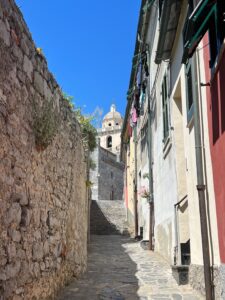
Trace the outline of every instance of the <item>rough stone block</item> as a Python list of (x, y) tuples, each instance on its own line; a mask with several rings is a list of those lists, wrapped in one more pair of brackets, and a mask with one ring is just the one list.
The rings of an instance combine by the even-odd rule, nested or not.
[(47, 256), (49, 253), (49, 242), (46, 240), (44, 243), (43, 249), (44, 253), (44, 256)]
[(9, 261), (12, 261), (14, 257), (15, 259), (16, 255), (16, 248), (15, 243), (11, 243), (13, 242), (9, 243), (9, 244), (7, 248), (7, 252)]
[(32, 215), (32, 211), (26, 207), (22, 207), (21, 221), (20, 225), (23, 227), (25, 227), (29, 226)]
[(28, 40), (24, 34), (23, 37), (21, 40), (20, 45), (23, 52), (28, 56), (30, 55), (30, 50), (28, 44)]
[(24, 72), (27, 74), (28, 78), (32, 81), (33, 68), (33, 64), (32, 63), (26, 55), (24, 55), (23, 68)]
[(31, 272), (28, 262), (27, 262), (23, 260), (21, 264), (20, 276), (17, 279), (17, 286), (21, 286), (21, 287), (25, 285), (27, 283), (31, 282), (32, 280)]
[(22, 192), (18, 193), (13, 193), (11, 198), (13, 202), (19, 202), (21, 206), (24, 206), (28, 204), (28, 199), (25, 192)]
[(33, 272), (35, 277), (38, 278), (40, 275), (40, 267), (38, 263), (36, 263), (38, 262), (34, 263)]
[(37, 260), (38, 261), (42, 260), (43, 256), (44, 256), (43, 245), (41, 242), (36, 242), (35, 244), (34, 242), (32, 254), (33, 254), (33, 260)]
[(17, 62), (21, 64), (23, 60), (23, 53), (20, 48), (16, 45), (14, 45), (12, 52), (15, 57), (17, 58)]
[(21, 216), (22, 212), (21, 207), (18, 203), (13, 203), (10, 208), (7, 214), (6, 221), (8, 224), (12, 224), (19, 225), (21, 221)]
[(21, 240), (21, 235), (20, 231), (19, 231), (15, 229), (9, 229), (9, 235), (14, 242), (20, 242)]
[(40, 217), (41, 213), (39, 208), (34, 208), (33, 211), (33, 223), (35, 227), (39, 227), (40, 223)]
[(6, 26), (4, 22), (0, 19), (0, 37), (4, 42), (7, 46), (10, 46), (10, 32), (8, 31)]
[[(7, 279), (5, 271), (6, 270), (0, 269), (0, 280), (4, 281), (8, 280)], [(1, 299), (1, 298), (0, 297), (0, 299)]]
[(39, 72), (35, 71), (34, 74), (34, 86), (37, 91), (42, 95), (44, 94), (44, 80), (43, 78)]
[(20, 261), (16, 261), (16, 262), (10, 264), (6, 266), (6, 275), (7, 279), (13, 278), (16, 277), (16, 276), (19, 272), (20, 271), (21, 263)]

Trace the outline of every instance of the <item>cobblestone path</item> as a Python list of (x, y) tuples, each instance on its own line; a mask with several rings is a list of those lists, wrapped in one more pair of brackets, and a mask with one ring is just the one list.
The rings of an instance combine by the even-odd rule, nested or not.
[(111, 235), (103, 236), (92, 236), (89, 252), (88, 269), (84, 276), (80, 279), (73, 282), (62, 291), (57, 300), (70, 300), (74, 299), (81, 300), (148, 300), (167, 300), (171, 299), (176, 300), (197, 300), (205, 298), (198, 295), (188, 286), (178, 286), (172, 276), (170, 266), (159, 256), (155, 253), (142, 249), (139, 243), (127, 237)]

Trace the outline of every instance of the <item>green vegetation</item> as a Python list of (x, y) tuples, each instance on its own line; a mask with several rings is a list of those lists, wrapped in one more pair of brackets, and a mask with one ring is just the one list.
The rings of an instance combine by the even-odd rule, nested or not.
[(95, 149), (96, 145), (96, 140), (97, 132), (96, 128), (92, 125), (92, 120), (93, 122), (94, 117), (90, 115), (86, 115), (82, 114), (81, 108), (76, 108), (73, 102), (73, 97), (63, 93), (64, 100), (66, 100), (74, 113), (81, 127), (83, 140), (84, 146), (88, 148), (90, 150), (88, 151), (93, 151)]
[(35, 140), (36, 146), (38, 150), (44, 150), (52, 141), (57, 132), (60, 122), (59, 114), (55, 108), (54, 109), (53, 98), (44, 102), (43, 102), (42, 106), (39, 105), (33, 101), (33, 131), (34, 129)]
[(96, 168), (96, 164), (92, 158), (90, 156), (89, 161), (89, 165), (90, 169), (94, 171)]

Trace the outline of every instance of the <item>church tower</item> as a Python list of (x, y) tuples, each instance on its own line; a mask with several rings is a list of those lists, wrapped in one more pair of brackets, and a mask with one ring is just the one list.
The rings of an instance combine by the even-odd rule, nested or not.
[(98, 136), (100, 140), (100, 146), (105, 149), (117, 155), (121, 154), (120, 153), (121, 137), (120, 138), (122, 128), (123, 120), (123, 119), (120, 113), (116, 111), (116, 105), (112, 104), (109, 112), (104, 116), (101, 129), (98, 129)]
[(123, 123), (123, 119), (120, 113), (116, 111), (115, 105), (113, 104), (110, 109), (110, 111), (104, 116), (102, 124), (102, 128), (98, 129), (98, 144), (96, 148), (92, 154), (91, 152), (91, 158), (95, 163), (96, 167), (94, 170), (90, 170), (90, 180), (93, 184), (91, 189), (92, 191), (92, 200), (122, 200), (123, 196), (123, 178), (124, 164), (119, 160), (120, 155), (121, 141), (121, 132)]

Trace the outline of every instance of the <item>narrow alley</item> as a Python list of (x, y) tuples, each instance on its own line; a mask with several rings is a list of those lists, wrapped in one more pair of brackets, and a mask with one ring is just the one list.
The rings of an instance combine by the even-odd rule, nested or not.
[(225, 0), (158, 0), (64, 1), (46, 1), (0, 0), (0, 252), (0, 300), (225, 300), (225, 78)]
[[(98, 300), (135, 300), (140, 299), (144, 300), (157, 299), (167, 300), (171, 299), (178, 300), (190, 300), (205, 299), (193, 292), (190, 285), (178, 286), (172, 275), (171, 269), (167, 262), (156, 253), (143, 249), (140, 243), (129, 237), (121, 234), (121, 218), (123, 210), (123, 205), (122, 200), (119, 209), (119, 201), (99, 201), (99, 210), (97, 213), (97, 203), (93, 202), (95, 207), (94, 212), (96, 219), (92, 218), (92, 225), (98, 233), (98, 235), (91, 235), (91, 239), (89, 247), (88, 268), (86, 273), (79, 280), (75, 280), (64, 289), (56, 300), (70, 300), (74, 299), (83, 300)], [(120, 216), (116, 218), (116, 214), (111, 214), (115, 205)], [(108, 228), (106, 233), (105, 228)]]

